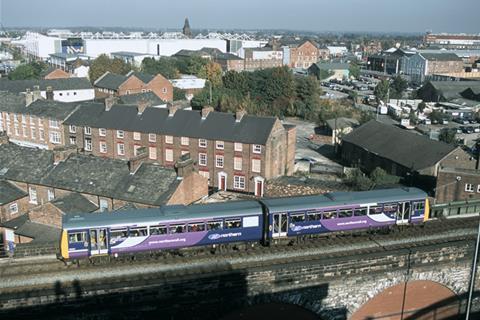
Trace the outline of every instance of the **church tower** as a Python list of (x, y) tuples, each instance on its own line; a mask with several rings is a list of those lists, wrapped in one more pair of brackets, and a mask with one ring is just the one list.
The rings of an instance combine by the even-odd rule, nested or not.
[(183, 29), (183, 33), (186, 37), (191, 38), (192, 38), (192, 33), (190, 27), (189, 21), (188, 18), (185, 18), (185, 21)]

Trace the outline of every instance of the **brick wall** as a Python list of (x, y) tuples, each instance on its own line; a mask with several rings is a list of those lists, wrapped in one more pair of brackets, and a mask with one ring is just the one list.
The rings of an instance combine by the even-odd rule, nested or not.
[(43, 224), (56, 227), (61, 228), (62, 224), (62, 220), (63, 214), (57, 207), (50, 203), (45, 204), (37, 207), (29, 211), (29, 217), (32, 222)]
[[(4, 222), (15, 218), (27, 212), (29, 208), (29, 202), (28, 204), (29, 199), (27, 195), (26, 197), (21, 198), (11, 202), (0, 205), (0, 222)], [(18, 212), (14, 213), (11, 212), (10, 207), (12, 204), (16, 204), (18, 209)]]
[(480, 171), (476, 170), (462, 170), (450, 168), (439, 169), (435, 193), (436, 203), (447, 203), (453, 201), (460, 201), (476, 199), (480, 199)]
[(292, 48), (290, 52), (290, 68), (299, 68), (308, 69), (311, 65), (319, 60), (319, 52), (317, 47), (310, 42), (308, 41), (296, 48)]
[(186, 205), (190, 204), (204, 197), (208, 196), (208, 179), (202, 176), (195, 172), (193, 172), (186, 177), (182, 179), (179, 185), (167, 203), (169, 205), (181, 204)]
[(148, 91), (149, 90), (153, 91), (158, 97), (164, 101), (173, 101), (173, 85), (166, 78), (159, 74), (149, 82), (149, 83), (145, 85), (145, 89)]

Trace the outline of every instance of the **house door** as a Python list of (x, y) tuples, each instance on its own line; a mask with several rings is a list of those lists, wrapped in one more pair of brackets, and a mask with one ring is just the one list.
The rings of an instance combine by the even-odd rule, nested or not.
[(272, 223), (273, 227), (272, 232), (272, 238), (287, 237), (288, 217), (286, 213), (274, 213), (273, 215), (273, 219)]
[(93, 255), (108, 254), (108, 245), (109, 241), (108, 236), (108, 232), (106, 228), (101, 228), (97, 229), (91, 229), (90, 232), (90, 255), (93, 256)]
[(397, 224), (405, 224), (409, 223), (411, 212), (411, 206), (410, 202), (399, 203), (399, 210), (397, 216)]
[(256, 181), (255, 196), (260, 197), (264, 196), (263, 195), (263, 182), (261, 181)]
[(227, 187), (227, 179), (226, 174), (222, 173), (220, 173), (219, 176), (219, 190), (221, 190), (226, 191)]

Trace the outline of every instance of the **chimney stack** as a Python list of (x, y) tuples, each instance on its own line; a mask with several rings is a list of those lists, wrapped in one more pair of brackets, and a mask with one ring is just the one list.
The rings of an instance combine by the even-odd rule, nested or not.
[(204, 107), (203, 107), (201, 112), (202, 116), (202, 120), (205, 120), (207, 117), (209, 113), (214, 111), (214, 108), (210, 106), (206, 106)]
[(32, 103), (33, 103), (34, 99), (33, 101), (33, 94), (29, 88), (27, 88), (25, 92), (26, 103), (26, 107), (27, 107)]
[(138, 115), (142, 115), (146, 108), (151, 106), (151, 103), (148, 101), (144, 99), (141, 99), (138, 103), (137, 105)]
[(47, 86), (46, 91), (46, 99), (49, 100), (53, 101), (54, 100), (53, 87), (51, 86)]
[(33, 101), (34, 101), (38, 100), (42, 98), (41, 95), (40, 89), (39, 85), (34, 85), (33, 88)]
[(54, 164), (56, 165), (60, 162), (65, 160), (72, 154), (74, 154), (78, 152), (77, 150), (77, 146), (75, 145), (70, 145), (68, 146), (58, 146), (53, 149)]
[(109, 111), (112, 107), (117, 101), (117, 98), (114, 96), (110, 96), (106, 98), (105, 99), (105, 111)]
[(179, 158), (175, 164), (175, 168), (177, 175), (177, 179), (181, 180), (189, 175), (193, 172), (194, 172), (194, 162), (189, 153), (183, 155)]
[(237, 110), (235, 116), (236, 122), (240, 122), (244, 116), (245, 114), (246, 116), (246, 111), (244, 110)]
[(137, 156), (134, 157), (129, 160), (128, 163), (129, 170), (132, 175), (136, 173), (136, 172), (147, 158), (148, 156), (147, 148), (145, 147), (141, 147), (137, 149)]
[(169, 117), (173, 117), (177, 110), (178, 110), (178, 106), (177, 105), (169, 104), (168, 106), (168, 110), (169, 114), (168, 115)]

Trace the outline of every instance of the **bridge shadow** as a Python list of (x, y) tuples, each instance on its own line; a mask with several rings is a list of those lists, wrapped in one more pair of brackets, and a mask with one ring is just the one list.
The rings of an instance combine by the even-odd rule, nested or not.
[[(328, 295), (328, 284), (314, 285), (301, 289), (281, 289), (294, 287), (294, 280), (278, 280), (265, 282), (265, 286), (271, 286), (272, 293), (264, 294), (255, 294), (249, 287), (249, 279), (252, 275), (243, 270), (204, 270), (202, 274), (182, 273), (157, 274), (147, 277), (136, 277), (134, 283), (136, 289), (127, 290), (123, 288), (134, 287), (124, 279), (118, 279), (102, 284), (100, 280), (81, 283), (78, 279), (70, 283), (55, 282), (50, 289), (14, 293), (0, 296), (0, 305), (4, 305), (9, 301), (22, 301), (22, 306), (10, 310), (0, 309), (0, 319), (25, 319), (29, 318), (40, 319), (113, 319), (117, 320), (130, 319), (167, 319), (176, 320), (187, 319), (191, 320), (216, 319), (224, 318), (230, 320), (247, 318), (235, 318), (235, 315), (243, 315), (246, 308), (268, 304), (280, 305), (278, 312), (287, 305), (294, 305), (307, 311), (305, 315), (316, 315), (316, 318), (298, 316), (294, 319), (346, 319), (347, 312), (346, 308), (322, 309), (322, 302)], [(49, 303), (35, 306), (26, 305), (25, 301), (37, 302), (48, 297)], [(286, 311), (277, 313), (276, 319), (292, 319)], [(267, 291), (271, 288), (257, 287), (262, 291)], [(101, 293), (116, 290), (116, 293)]]

